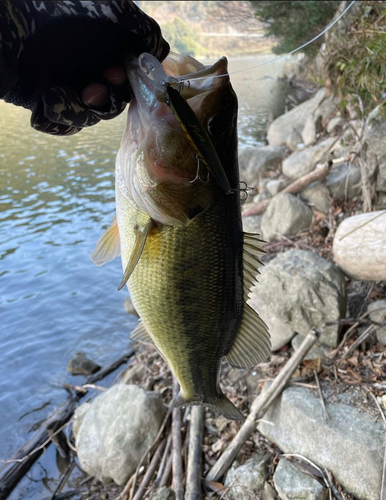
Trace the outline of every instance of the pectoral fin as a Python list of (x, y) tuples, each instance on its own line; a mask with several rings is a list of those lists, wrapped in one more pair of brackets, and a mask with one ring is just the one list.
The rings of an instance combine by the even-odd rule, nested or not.
[(263, 361), (269, 356), (271, 348), (270, 336), (266, 325), (259, 316), (248, 304), (244, 304), (244, 310), (241, 325), (233, 345), (230, 351), (225, 357), (232, 367), (242, 369), (254, 366)]
[(101, 266), (105, 263), (112, 260), (116, 257), (120, 255), (120, 240), (118, 227), (116, 219), (116, 215), (114, 215), (112, 223), (109, 227), (103, 234), (98, 241), (96, 247), (91, 255), (91, 259), (96, 266)]
[(135, 229), (136, 233), (136, 237), (134, 247), (131, 255), (125, 269), (124, 275), (120, 284), (117, 290), (121, 290), (122, 288), (127, 282), (135, 268), (140, 258), (149, 232), (151, 228), (153, 223), (151, 218), (149, 218), (147, 223), (143, 227), (139, 227), (139, 226)]
[(149, 343), (154, 343), (145, 325), (141, 319), (139, 322), (132, 332), (130, 336), (132, 340), (144, 342)]

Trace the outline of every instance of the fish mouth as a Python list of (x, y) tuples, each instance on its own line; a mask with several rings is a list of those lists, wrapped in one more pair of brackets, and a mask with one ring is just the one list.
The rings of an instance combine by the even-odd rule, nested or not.
[[(197, 160), (202, 162), (224, 192), (229, 194), (234, 192), (212, 142), (207, 132), (200, 122), (197, 115), (202, 101), (200, 97), (213, 91), (220, 87), (222, 78), (228, 78), (226, 57), (222, 58), (211, 66), (205, 66), (192, 58), (185, 66), (178, 62), (179, 54), (174, 54), (162, 65), (155, 57), (144, 52), (136, 60), (131, 57), (126, 58), (125, 65), (129, 80), (140, 111), (145, 116), (149, 112), (162, 117), (174, 128), (180, 128), (188, 141), (195, 151)], [(196, 105), (191, 107), (186, 100), (196, 98)]]

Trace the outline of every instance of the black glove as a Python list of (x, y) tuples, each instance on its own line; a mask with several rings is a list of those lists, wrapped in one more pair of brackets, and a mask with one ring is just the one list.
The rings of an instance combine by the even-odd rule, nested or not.
[[(150, 53), (162, 61), (169, 53), (169, 45), (163, 38), (158, 24), (137, 7), (132, 1), (25, 1), (0, 1), (0, 97), (7, 102), (32, 110), (31, 125), (37, 130), (56, 135), (67, 135), (76, 133), (84, 127), (94, 125), (102, 119), (110, 119), (120, 114), (131, 97), (129, 84), (112, 85), (103, 75), (105, 70), (112, 66), (123, 67), (123, 54), (130, 52), (137, 55), (143, 52)], [(92, 82), (100, 82), (106, 90), (106, 104), (101, 108), (91, 108), (82, 101), (82, 90)]]

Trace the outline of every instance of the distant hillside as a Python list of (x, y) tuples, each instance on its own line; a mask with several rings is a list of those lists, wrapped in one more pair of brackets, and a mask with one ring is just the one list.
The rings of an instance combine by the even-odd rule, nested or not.
[(136, 1), (138, 6), (157, 21), (160, 25), (165, 37), (170, 44), (172, 49), (178, 52), (186, 52), (196, 56), (205, 57), (234, 56), (265, 52), (270, 51), (273, 42), (264, 37), (262, 24), (256, 19), (251, 3), (247, 1), (145, 1)]

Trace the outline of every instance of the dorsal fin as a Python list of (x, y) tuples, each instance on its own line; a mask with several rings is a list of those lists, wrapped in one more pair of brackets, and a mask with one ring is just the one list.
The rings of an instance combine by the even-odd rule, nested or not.
[(96, 266), (101, 266), (105, 263), (112, 260), (116, 257), (120, 255), (120, 240), (118, 226), (116, 218), (116, 215), (114, 215), (111, 225), (109, 227), (103, 234), (98, 241), (94, 250), (91, 255), (91, 259)]
[(141, 319), (139, 322), (132, 332), (130, 336), (132, 340), (144, 342), (149, 343), (153, 343), (153, 341), (145, 325)]
[(125, 269), (124, 275), (118, 289), (119, 291), (124, 286), (130, 277), (136, 266), (139, 260), (141, 255), (149, 232), (152, 226), (152, 219), (149, 217), (146, 223), (141, 227), (138, 225), (135, 230), (136, 234), (136, 238), (132, 252)]
[(241, 324), (233, 345), (230, 351), (225, 357), (232, 367), (242, 369), (254, 366), (263, 361), (269, 356), (271, 348), (270, 336), (266, 325), (259, 316), (249, 305), (245, 303)]
[(243, 263), (244, 285), (244, 301), (248, 299), (251, 288), (257, 283), (256, 276), (259, 272), (259, 268), (263, 263), (258, 259), (265, 254), (260, 245), (261, 243), (265, 243), (263, 240), (259, 239), (258, 235), (251, 233), (247, 233), (243, 232)]

